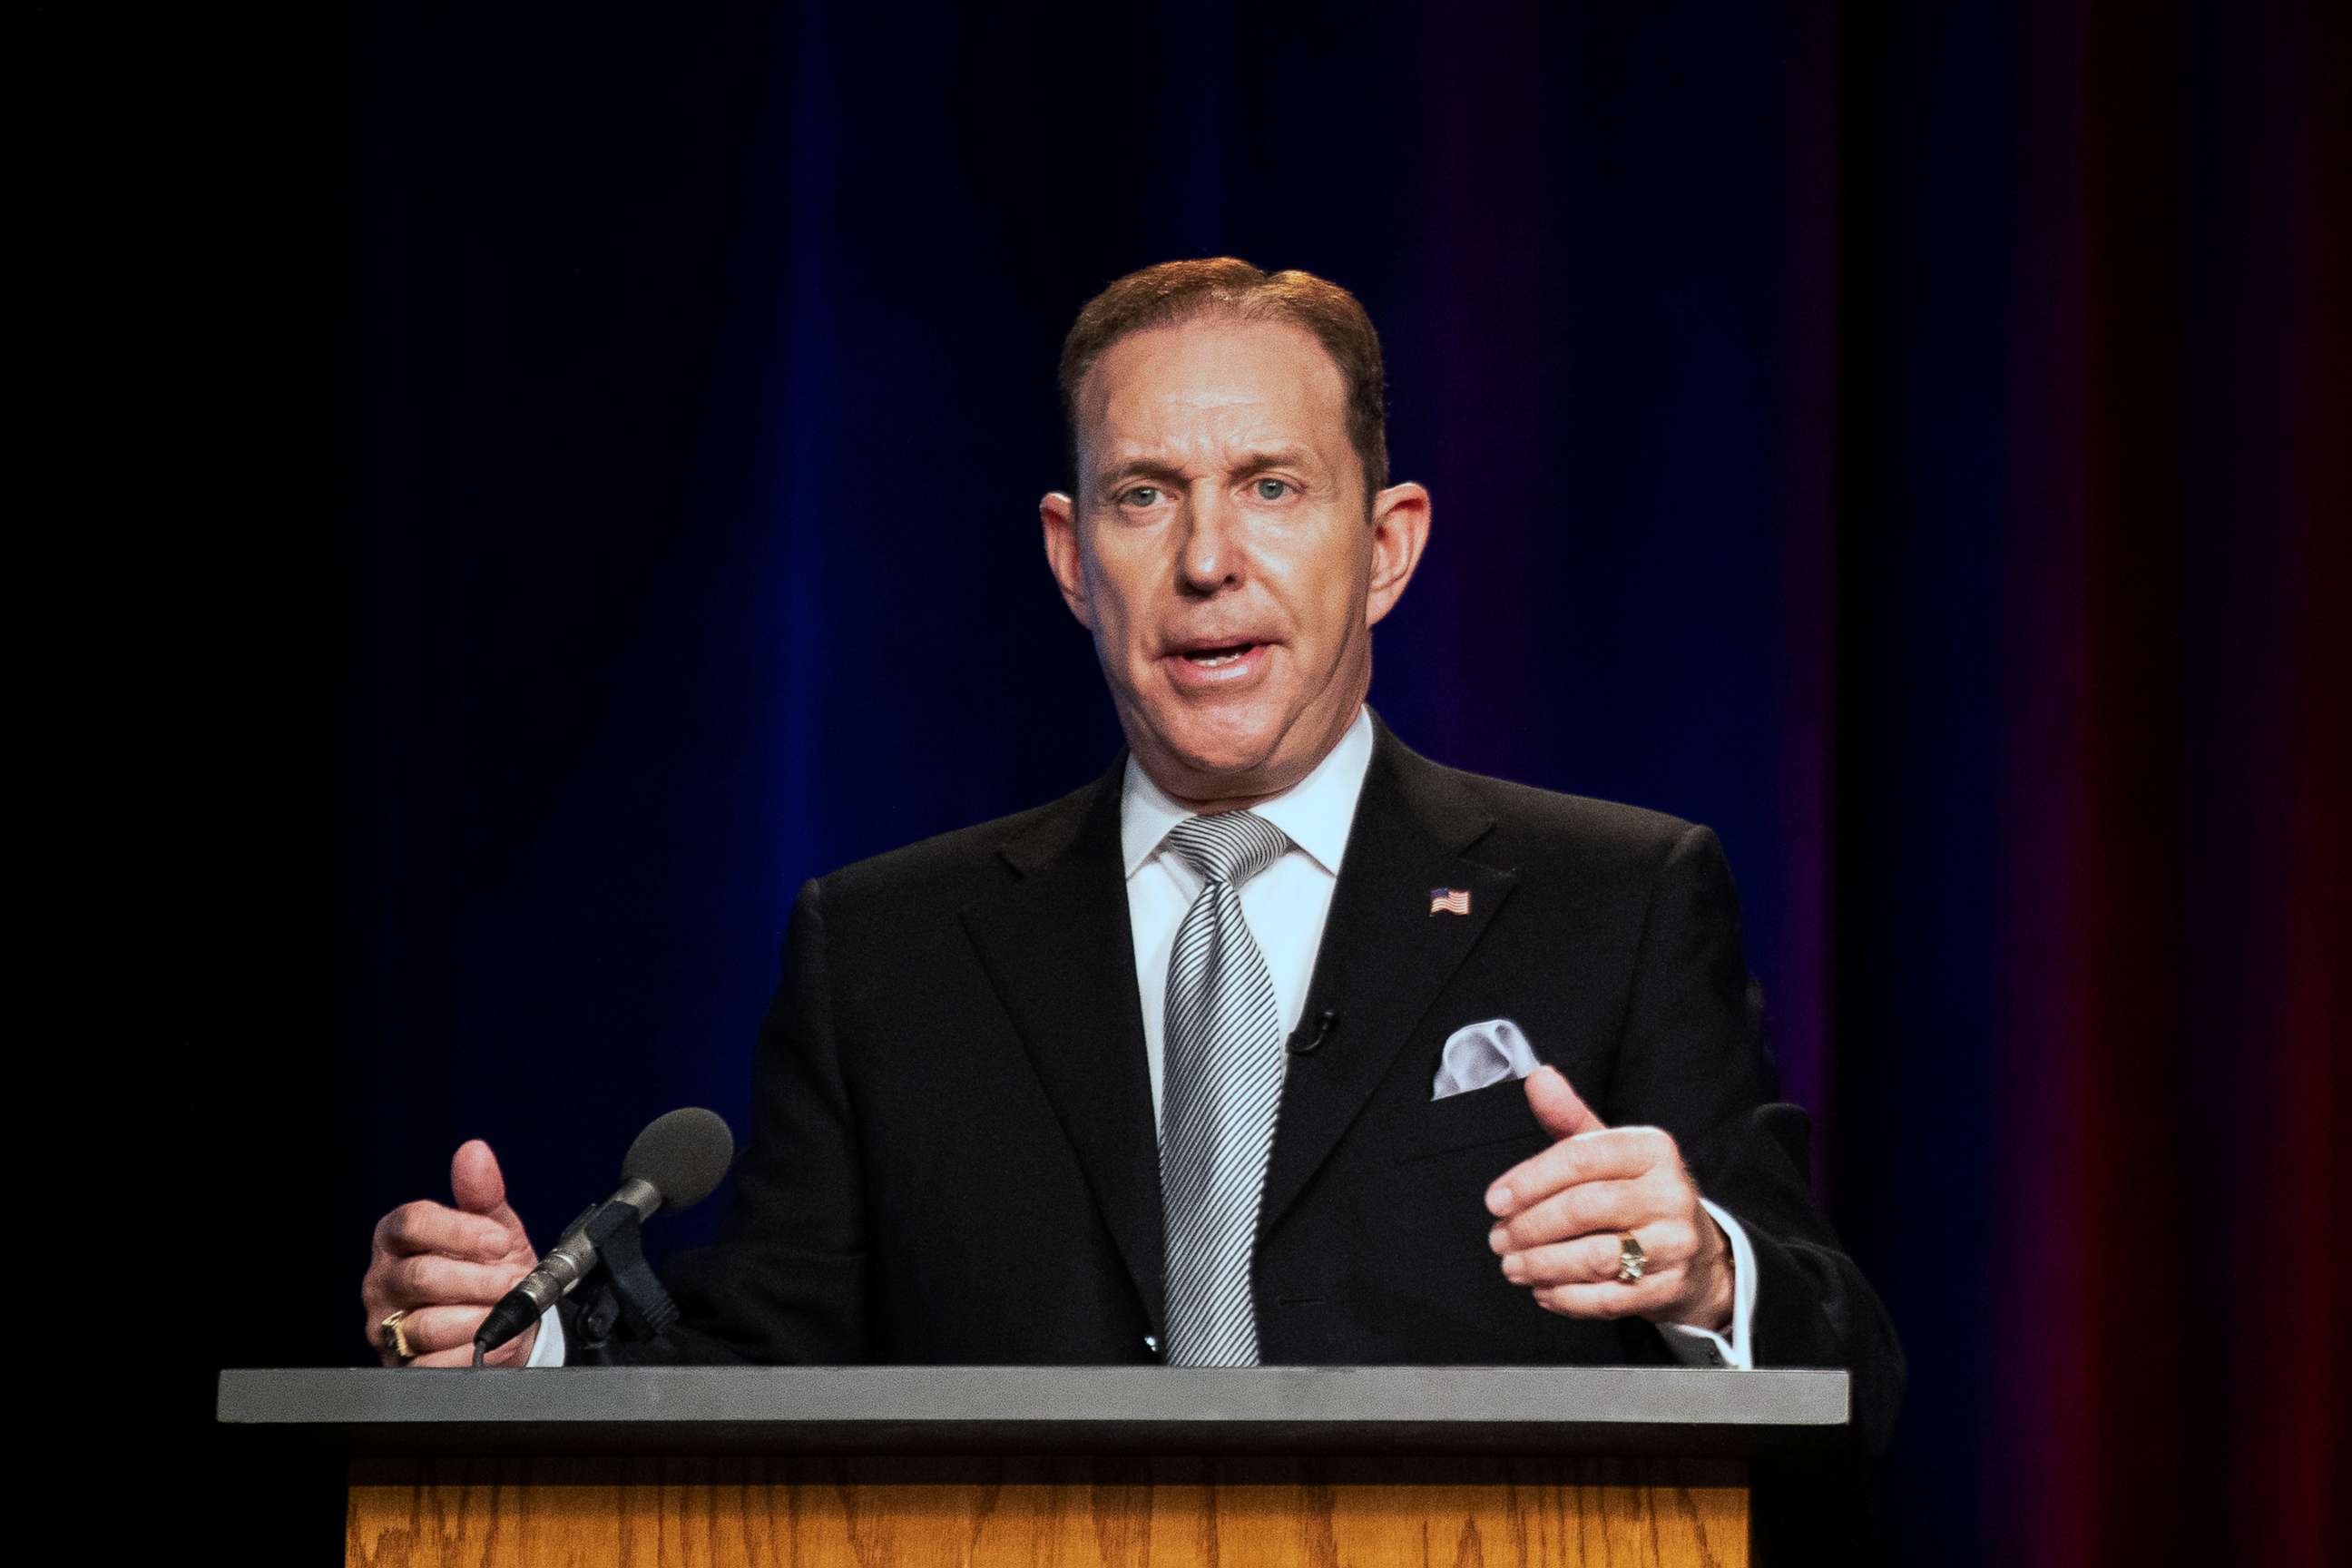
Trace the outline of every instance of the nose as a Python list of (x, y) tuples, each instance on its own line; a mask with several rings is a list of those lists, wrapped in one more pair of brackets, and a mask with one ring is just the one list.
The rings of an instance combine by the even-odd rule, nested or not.
[(1188, 500), (1179, 541), (1178, 570), (1182, 587), (1189, 593), (1206, 596), (1238, 585), (1244, 578), (1245, 557), (1239, 533), (1239, 508), (1218, 487), (1203, 485)]

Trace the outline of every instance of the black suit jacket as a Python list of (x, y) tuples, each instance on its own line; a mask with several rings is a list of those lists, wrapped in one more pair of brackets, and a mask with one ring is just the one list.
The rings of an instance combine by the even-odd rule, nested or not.
[[(1291, 1058), (1264, 1194), (1255, 1277), (1262, 1354), (1266, 1363), (1631, 1363), (1672, 1359), (1649, 1323), (1567, 1321), (1503, 1279), (1486, 1242), (1486, 1186), (1547, 1141), (1517, 1082), (1433, 1101), (1443, 1041), (1465, 1023), (1507, 1016), (1611, 1124), (1654, 1123), (1675, 1135), (1703, 1192), (1742, 1221), (1757, 1254), (1756, 1363), (1852, 1367), (1857, 1424), (1875, 1447), (1891, 1424), (1903, 1363), (1886, 1316), (1808, 1194), (1803, 1113), (1778, 1104), (1726, 861), (1710, 831), (1647, 811), (1539, 791), (1436, 765), (1406, 749), (1376, 719), (1376, 741), (1326, 925), (1304, 1016), (1335, 1009), (1340, 1021), (1318, 1051)], [(803, 888), (784, 945), (784, 976), (758, 1044), (751, 1137), (719, 1244), (673, 1259), (669, 1283), (687, 1316), (658, 1358), (787, 1363), (1075, 1363), (1148, 1362), (1163, 1328), (1162, 1238), (1156, 1140), (1119, 846), (1122, 760), (1093, 785), (1054, 804), (853, 865)], [(1430, 911), (1435, 888), (1468, 889), (1468, 915)]]

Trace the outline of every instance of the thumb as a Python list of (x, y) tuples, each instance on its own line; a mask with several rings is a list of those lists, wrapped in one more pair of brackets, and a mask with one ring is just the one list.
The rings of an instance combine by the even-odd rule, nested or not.
[(495, 1155), (486, 1142), (478, 1139), (466, 1142), (454, 1153), (451, 1168), (451, 1185), (456, 1207), (467, 1212), (483, 1215), (508, 1226), (520, 1238), (521, 1228), (507, 1201), (503, 1177)]
[(1556, 1140), (1605, 1129), (1606, 1124), (1591, 1110), (1557, 1068), (1545, 1064), (1526, 1079), (1526, 1089), (1529, 1104), (1541, 1126)]

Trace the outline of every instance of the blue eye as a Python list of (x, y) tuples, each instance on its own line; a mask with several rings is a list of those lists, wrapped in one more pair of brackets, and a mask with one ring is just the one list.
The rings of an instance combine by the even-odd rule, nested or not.
[(1291, 489), (1286, 481), (1275, 479), (1260, 479), (1255, 485), (1259, 499), (1271, 501), (1281, 500)]
[(1129, 490), (1122, 499), (1129, 503), (1146, 506), (1154, 504), (1160, 493), (1156, 487), (1141, 486)]

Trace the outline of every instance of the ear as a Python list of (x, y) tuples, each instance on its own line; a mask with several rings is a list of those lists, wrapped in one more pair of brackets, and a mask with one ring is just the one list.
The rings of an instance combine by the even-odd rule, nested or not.
[(1062, 492), (1047, 492), (1039, 502), (1044, 545), (1050, 570), (1072, 615), (1091, 632), (1094, 625), (1085, 591), (1083, 561), (1074, 500)]
[(1415, 569), (1427, 541), (1432, 510), (1430, 496), (1422, 485), (1408, 482), (1386, 488), (1374, 497), (1372, 511), (1372, 566), (1366, 607), (1366, 626), (1378, 625), (1400, 599)]

